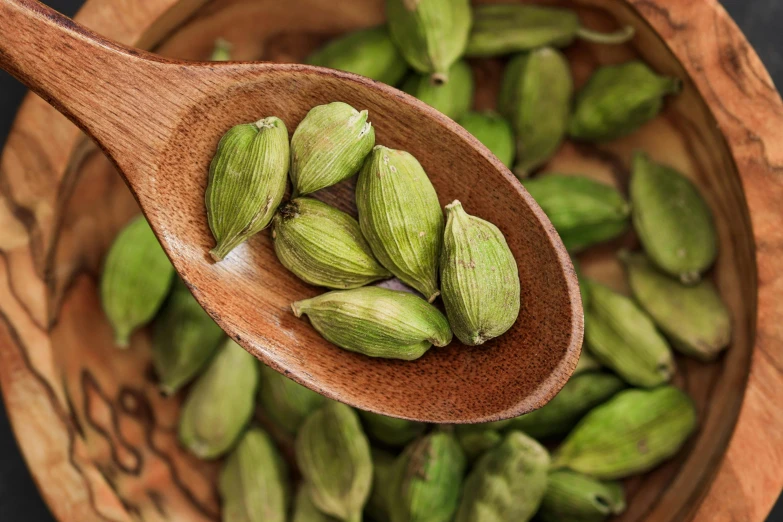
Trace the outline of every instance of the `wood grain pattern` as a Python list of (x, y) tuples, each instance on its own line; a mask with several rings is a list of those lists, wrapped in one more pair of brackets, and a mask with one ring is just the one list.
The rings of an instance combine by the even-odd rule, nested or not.
[[(582, 82), (595, 64), (618, 62), (639, 54), (661, 71), (690, 79), (682, 96), (668, 106), (665, 114), (635, 135), (597, 150), (567, 143), (548, 168), (584, 174), (625, 186), (630, 151), (639, 146), (684, 171), (700, 185), (717, 217), (722, 251), (713, 275), (733, 314), (734, 336), (730, 350), (716, 364), (706, 365), (680, 358), (677, 382), (693, 395), (699, 407), (700, 431), (674, 461), (625, 484), (631, 505), (623, 521), (763, 521), (783, 485), (783, 419), (777, 406), (783, 393), (783, 317), (781, 267), (783, 244), (780, 209), (783, 167), (783, 106), (764, 68), (735, 25), (713, 0), (629, 0), (582, 0), (581, 18), (594, 29), (631, 21), (640, 33), (633, 47), (613, 48), (579, 44), (568, 51), (578, 82)], [(101, 259), (116, 230), (138, 209), (109, 162), (62, 117), (35, 96), (27, 98), (0, 164), (0, 379), (8, 409), (27, 460), (57, 518), (64, 521), (123, 520), (217, 520), (213, 465), (194, 462), (176, 446), (170, 434), (178, 400), (160, 400), (149, 377), (146, 333), (138, 335), (130, 352), (117, 356), (95, 298), (94, 286)], [(125, 1), (102, 0), (89, 3), (79, 16), (91, 26), (117, 32), (125, 43), (142, 42), (167, 56), (203, 60), (217, 35), (236, 43), (237, 58), (295, 61), (335, 33), (381, 22), (383, 0), (322, 1), (217, 0), (199, 8), (167, 0), (144, 2), (144, 11), (124, 24), (116, 23), (130, 11)], [(581, 257), (587, 272), (623, 291), (625, 283), (613, 249), (620, 244), (634, 246), (635, 238), (631, 235)], [(502, 61), (474, 63), (479, 87), (477, 107), (492, 107)]]

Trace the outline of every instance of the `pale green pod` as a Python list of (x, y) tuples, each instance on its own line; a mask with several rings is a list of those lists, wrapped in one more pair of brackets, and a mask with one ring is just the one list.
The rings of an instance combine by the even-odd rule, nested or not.
[(374, 447), (372, 447), (371, 452), (373, 464), (373, 483), (370, 495), (365, 506), (365, 511), (371, 518), (375, 522), (390, 522), (389, 505), (389, 501), (396, 459), (394, 455)]
[(579, 252), (593, 245), (615, 238), (629, 229), (630, 221), (631, 207), (619, 191), (609, 185), (601, 183), (587, 177), (556, 174), (548, 174), (524, 181), (523, 185), (544, 211), (557, 231), (569, 252)]
[(656, 328), (650, 317), (632, 300), (594, 281), (588, 281), (591, 302), (589, 308), (585, 313), (585, 342), (588, 349), (601, 363), (614, 371), (631, 385), (641, 387), (654, 387), (669, 381), (675, 371), (675, 365), (669, 345)]
[(357, 74), (394, 86), (402, 79), (408, 69), (408, 64), (392, 41), (387, 28), (383, 26), (357, 30), (339, 37), (329, 42), (323, 47), (312, 54), (305, 60), (307, 64), (340, 70)]
[(275, 117), (268, 117), (251, 124), (238, 125), (230, 129), (221, 139), (209, 170), (209, 178), (205, 199), (209, 226), (217, 244), (209, 253), (215, 261), (220, 261), (238, 245), (267, 226), (272, 218), (285, 193), (289, 163), (289, 151), (288, 132), (283, 121)]
[(682, 391), (672, 386), (663, 386), (650, 390), (635, 389), (623, 391), (609, 401), (590, 412), (569, 435), (555, 453), (553, 467), (557, 469), (566, 468), (601, 479), (618, 479), (646, 472), (673, 456), (682, 446), (697, 426), (696, 412), (692, 400)]
[(501, 231), (494, 224), (466, 213), (458, 200), (446, 206), (447, 218), (441, 262), (441, 287), (446, 313), (454, 333), (465, 345), (479, 345), (506, 332), (516, 321), (520, 308), (520, 282), (516, 261)]
[(449, 69), (448, 74), (450, 81), (445, 84), (433, 84), (429, 76), (418, 74), (413, 74), (403, 83), (402, 90), (426, 103), (452, 119), (456, 120), (463, 116), (472, 106), (475, 84), (472, 71), (469, 65), (463, 61), (457, 61)]
[(565, 57), (558, 51), (550, 47), (544, 47), (512, 58), (505, 71), (498, 103), (501, 114), (509, 120), (515, 132), (517, 157), (514, 172), (520, 179), (527, 177), (533, 171), (547, 162), (557, 151), (566, 133), (570, 112), (573, 83), (569, 64)]
[(225, 39), (219, 38), (214, 43), (213, 50), (211, 54), (210, 61), (227, 61), (231, 60), (231, 52), (233, 45)]
[(114, 241), (106, 257), (100, 283), (100, 292), (103, 309), (114, 331), (116, 346), (127, 347), (132, 333), (152, 320), (168, 294), (174, 274), (174, 270), (144, 216), (138, 216), (122, 229)]
[(694, 184), (686, 177), (671, 167), (654, 162), (644, 153), (638, 151), (633, 160), (630, 187), (630, 194), (633, 207), (633, 225), (645, 250), (651, 261), (664, 271), (680, 279), (687, 284), (693, 284), (699, 281), (702, 273), (712, 265), (717, 255), (718, 241), (711, 211)]
[(334, 102), (312, 108), (299, 125), (291, 138), (291, 169), (290, 173), (295, 196), (302, 196), (333, 185), (354, 175), (359, 169), (375, 142), (375, 131), (368, 119), (368, 110), (358, 111), (346, 103)]
[(551, 472), (548, 479), (548, 486), (537, 516), (542, 522), (601, 522), (611, 516), (623, 513), (626, 507), (624, 492), (621, 483), (601, 481), (582, 474), (566, 470)]
[(248, 430), (223, 464), (218, 483), (221, 499), (222, 520), (234, 522), (286, 522), (289, 500), (288, 475), (286, 465), (268, 434), (259, 428), (253, 428)]
[(462, 126), (483, 144), (507, 167), (511, 168), (515, 157), (515, 140), (513, 130), (510, 123), (500, 115), (490, 111), (491, 112), (468, 112), (458, 119), (458, 123)]
[(329, 292), (313, 298), (292, 303), (292, 309), (297, 318), (306, 313), (314, 328), (327, 340), (344, 349), (373, 357), (413, 360), (419, 358), (433, 345), (441, 347), (451, 343), (452, 335), (448, 321), (438, 309), (414, 294), (377, 287), (364, 287), (351, 290)]
[(450, 522), (457, 508), (466, 466), (465, 455), (453, 434), (442, 431), (435, 431), (412, 442), (403, 452), (397, 460), (394, 467), (389, 503), (391, 522)]
[(376, 146), (366, 161), (359, 175), (355, 194), (360, 227), (376, 258), (400, 280), (420, 292), (431, 303), (439, 294), (438, 285), (438, 265), (443, 239), (444, 219), (436, 192), (420, 163), (408, 152)]
[(680, 78), (659, 76), (641, 61), (632, 61), (617, 65), (603, 66), (596, 70), (585, 85), (576, 95), (573, 114), (568, 127), (570, 136), (578, 140), (594, 142), (610, 141), (630, 134), (659, 114), (662, 108), (665, 96), (679, 92), (682, 84)]
[(457, 439), (464, 452), (469, 463), (474, 462), (484, 454), (501, 443), (504, 437), (499, 430), (480, 425), (476, 427), (468, 425), (460, 425), (456, 427), (456, 433)]
[(583, 346), (577, 366), (572, 375), (572, 379), (583, 373), (587, 373), (600, 370), (601, 369), (601, 365)]
[(466, 479), (463, 486), (463, 494), (454, 522), (526, 522), (532, 518), (539, 506), (546, 490), (550, 459), (547, 450), (533, 439), (518, 431), (511, 431), (505, 437), (502, 443), (486, 453), (479, 459)]
[(426, 424), (424, 423), (391, 417), (363, 410), (358, 410), (359, 414), (367, 433), (371, 438), (388, 446), (396, 447), (405, 445), (424, 432), (426, 428)]
[(299, 384), (266, 365), (261, 365), (261, 376), (259, 387), (258, 402), (269, 418), (289, 434), (294, 434), (308, 415), (320, 407), (326, 401), (325, 397)]
[(240, 346), (230, 339), (221, 346), (204, 373), (198, 377), (183, 404), (179, 421), (179, 442), (192, 453), (202, 459), (211, 459), (219, 457), (230, 450), (242, 433), (252, 417), (259, 378), (259, 372), (257, 360)]
[(304, 281), (314, 285), (337, 289), (356, 288), (393, 275), (374, 258), (371, 248), (363, 236), (358, 222), (348, 214), (315, 199), (302, 197), (294, 199), (280, 207), (272, 221), (272, 239), (277, 257), (284, 266)]
[(333, 517), (322, 512), (316, 507), (312, 500), (308, 487), (304, 485), (300, 487), (295, 499), (292, 522), (341, 522), (339, 518)]
[(175, 284), (167, 301), (155, 321), (152, 348), (152, 362), (159, 380), (161, 389), (165, 395), (172, 395), (202, 371), (214, 354), (225, 335), (221, 329), (198, 303), (184, 284), (179, 279)]
[(386, 13), (391, 37), (409, 64), (420, 73), (431, 75), (431, 81), (436, 84), (442, 84), (449, 81), (448, 70), (463, 55), (468, 39), (472, 17), (472, 13), (469, 0), (386, 0)]
[(360, 522), (364, 505), (369, 495), (372, 483), (372, 463), (369, 443), (362, 429), (356, 414), (349, 406), (329, 400), (325, 405), (311, 414), (302, 425), (297, 435), (295, 447), (297, 463), (314, 504), (319, 510), (346, 522)]

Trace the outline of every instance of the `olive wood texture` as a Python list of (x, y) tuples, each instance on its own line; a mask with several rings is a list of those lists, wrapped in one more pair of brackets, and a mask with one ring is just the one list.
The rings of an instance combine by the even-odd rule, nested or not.
[[(781, 202), (783, 189), (783, 104), (762, 64), (737, 27), (715, 0), (580, 0), (581, 19), (591, 28), (616, 28), (618, 23), (633, 23), (638, 37), (622, 49), (578, 43), (567, 51), (580, 85), (596, 63), (615, 63), (639, 54), (660, 71), (687, 79), (684, 92), (668, 105), (664, 114), (632, 136), (596, 149), (567, 143), (547, 169), (586, 174), (625, 187), (630, 152), (640, 146), (684, 171), (700, 186), (716, 216), (722, 249), (713, 276), (732, 313), (734, 332), (730, 350), (713, 365), (679, 358), (677, 382), (696, 399), (701, 429), (674, 460), (644, 476), (626, 481), (629, 509), (619, 520), (666, 522), (763, 521), (783, 487), (783, 421), (778, 404), (783, 393), (783, 303)], [(199, 462), (176, 445), (175, 428), (179, 397), (161, 399), (149, 370), (148, 334), (138, 334), (130, 351), (115, 351), (95, 290), (103, 256), (117, 230), (139, 209), (107, 159), (71, 124), (39, 98), (31, 95), (24, 103), (0, 164), (0, 380), (11, 420), (28, 463), (52, 511), (61, 521), (198, 521), (218, 519), (214, 463)], [(89, 0), (77, 20), (121, 42), (182, 59), (206, 59), (216, 38), (222, 35), (234, 43), (235, 58), (297, 61), (335, 34), (383, 21), (383, 0), (216, 0), (204, 5), (204, 1), (148, 0), (131, 3), (120, 0)], [(581, 256), (583, 268), (589, 274), (623, 291), (624, 278), (613, 252), (618, 245), (636, 245), (632, 235)], [(476, 108), (493, 107), (502, 60), (473, 62), (479, 87)]]

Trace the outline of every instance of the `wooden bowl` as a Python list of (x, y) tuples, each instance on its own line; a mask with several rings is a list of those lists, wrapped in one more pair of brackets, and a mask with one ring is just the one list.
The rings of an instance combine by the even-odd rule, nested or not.
[[(566, 144), (550, 166), (550, 170), (587, 174), (624, 187), (631, 151), (641, 147), (686, 173), (699, 184), (716, 217), (722, 247), (713, 275), (732, 312), (734, 331), (731, 349), (717, 362), (709, 365), (681, 358), (676, 382), (693, 396), (699, 409), (700, 429), (677, 458), (645, 476), (627, 481), (629, 507), (621, 521), (763, 520), (783, 486), (783, 418), (778, 405), (783, 394), (783, 306), (777, 296), (783, 295), (781, 206), (783, 188), (783, 105), (766, 71), (742, 34), (715, 0), (575, 0), (585, 24), (598, 29), (633, 23), (638, 33), (631, 46), (613, 47), (579, 43), (567, 51), (580, 85), (596, 64), (617, 63), (638, 55), (661, 72), (685, 79), (685, 91), (670, 103), (663, 115), (630, 137), (596, 149)], [(117, 230), (139, 209), (107, 159), (63, 117), (36, 96), (27, 97), (0, 162), (0, 378), (7, 408), (26, 459), (53, 513), (61, 521), (135, 520), (202, 521), (219, 519), (215, 480), (217, 464), (200, 462), (180, 449), (175, 438), (179, 400), (159, 396), (150, 368), (148, 339), (142, 334), (130, 351), (114, 349), (110, 329), (101, 311), (95, 286), (103, 257)], [(235, 44), (235, 58), (296, 61), (335, 34), (383, 21), (383, 0), (213, 0), (145, 0), (127, 11), (127, 3), (111, 0), (90, 0), (76, 19), (108, 37), (177, 58), (206, 59), (216, 37), (224, 36)], [(613, 252), (620, 245), (635, 245), (631, 235), (581, 257), (585, 272), (622, 290), (625, 280)], [(499, 59), (474, 63), (478, 83), (477, 108), (492, 108), (503, 64)]]

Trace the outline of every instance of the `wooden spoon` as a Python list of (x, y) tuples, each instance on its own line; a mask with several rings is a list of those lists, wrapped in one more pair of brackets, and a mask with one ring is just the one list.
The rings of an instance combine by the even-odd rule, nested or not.
[[(230, 336), (268, 365), (320, 393), (355, 406), (388, 415), (431, 422), (463, 423), (496, 420), (521, 414), (542, 406), (557, 393), (575, 368), (582, 344), (583, 320), (577, 281), (568, 254), (545, 215), (510, 172), (476, 140), (451, 120), (421, 102), (393, 88), (356, 75), (301, 65), (258, 63), (198, 63), (174, 61), (107, 41), (33, 0), (0, 0), (0, 65), (75, 122), (98, 143), (119, 168), (171, 260), (200, 303)], [(306, 320), (293, 317), (289, 303), (324, 291), (302, 283), (277, 262), (267, 233), (260, 233), (216, 265), (207, 254), (214, 243), (207, 224), (204, 202), (208, 165), (221, 135), (232, 126), (272, 115), (282, 118), (291, 132), (311, 107), (333, 101), (344, 101), (360, 109), (368, 109), (380, 144), (409, 151), (420, 160), (438, 191), (442, 205), (459, 198), (467, 211), (499, 225), (519, 263), (523, 307), (515, 326), (503, 336), (478, 347), (463, 347), (456, 341), (446, 348), (434, 348), (415, 362), (373, 359), (339, 349), (321, 339)], [(324, 199), (349, 210), (354, 208), (349, 185), (327, 192)]]

